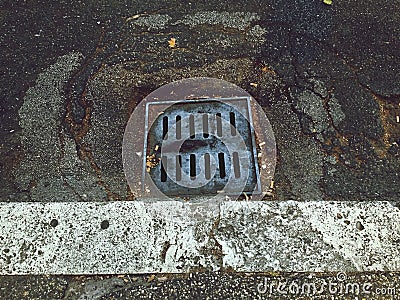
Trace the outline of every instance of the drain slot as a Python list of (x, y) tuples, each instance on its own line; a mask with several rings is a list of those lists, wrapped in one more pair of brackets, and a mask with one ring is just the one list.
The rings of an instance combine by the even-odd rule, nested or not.
[(240, 178), (241, 174), (240, 173), (240, 164), (238, 154), (238, 152), (233, 152), (233, 162), (234, 172), (235, 178)]
[(202, 118), (203, 126), (203, 136), (204, 138), (208, 138), (209, 136), (208, 120), (208, 116), (207, 114), (203, 114)]
[(166, 182), (167, 180), (167, 175), (166, 171), (167, 167), (167, 157), (165, 156), (163, 156), (161, 162), (161, 182)]
[(232, 136), (236, 136), (236, 125), (235, 114), (234, 112), (230, 112), (230, 114), (231, 134)]
[(220, 178), (224, 178), (226, 177), (225, 162), (225, 157), (224, 153), (220, 153), (218, 154), (219, 170)]
[(182, 132), (181, 131), (181, 117), (182, 116), (178, 115), (176, 117), (176, 139), (179, 140), (181, 139)]
[(190, 154), (190, 176), (192, 180), (195, 180), (196, 178), (196, 155), (194, 154)]
[(165, 116), (163, 118), (163, 138), (165, 141), (168, 137), (167, 135), (168, 133), (168, 118), (169, 117)]
[(204, 156), (205, 172), (205, 176), (206, 180), (209, 180), (211, 177), (211, 169), (210, 154), (208, 153), (207, 152)]
[(222, 124), (221, 113), (217, 113), (216, 115), (217, 131), (217, 135), (218, 137), (222, 137)]
[(194, 115), (191, 114), (189, 118), (189, 124), (190, 138), (193, 139), (195, 138), (195, 130)]
[(176, 170), (176, 174), (175, 172), (176, 177), (176, 181), (181, 181), (182, 177), (182, 159), (181, 155), (177, 155), (176, 158), (176, 165), (175, 163)]

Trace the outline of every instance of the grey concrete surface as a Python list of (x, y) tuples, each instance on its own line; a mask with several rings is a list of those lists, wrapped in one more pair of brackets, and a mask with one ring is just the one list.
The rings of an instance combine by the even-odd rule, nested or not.
[(4, 275), (45, 274), (109, 274), (172, 273), (189, 272), (201, 269), (211, 271), (230, 269), (240, 272), (290, 271), (303, 272), (398, 271), (400, 266), (399, 244), (400, 236), (400, 224), (392, 222), (400, 216), (400, 210), (388, 202), (370, 203), (326, 202), (322, 201), (252, 202), (227, 201), (217, 205), (195, 207), (176, 201), (164, 201), (148, 203), (144, 201), (120, 201), (107, 203), (96, 202), (48, 203), (10, 203), (1, 205), (0, 216), (2, 223), (0, 231), (2, 255), (0, 262), (0, 272)]

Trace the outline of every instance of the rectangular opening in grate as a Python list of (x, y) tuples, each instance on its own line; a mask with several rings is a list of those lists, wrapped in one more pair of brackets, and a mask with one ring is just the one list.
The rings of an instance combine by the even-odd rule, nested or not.
[[(251, 122), (250, 105), (250, 99), (246, 97), (231, 98), (192, 100), (182, 100), (168, 107), (168, 101), (149, 102), (146, 107), (146, 121), (151, 113), (156, 117), (153, 125), (146, 124), (146, 141), (144, 147), (145, 158), (143, 164), (142, 189), (146, 186), (146, 179), (145, 172), (148, 172), (152, 181), (160, 191), (168, 195), (186, 195), (215, 194), (223, 192), (234, 194), (242, 191), (248, 193), (256, 193), (260, 191), (260, 183), (254, 133)], [(243, 140), (245, 147), (236, 149), (238, 136)], [(179, 151), (169, 151), (177, 143), (181, 144)], [(154, 164), (149, 168), (146, 160), (151, 157)], [(228, 181), (232, 183), (229, 190), (225, 189)]]

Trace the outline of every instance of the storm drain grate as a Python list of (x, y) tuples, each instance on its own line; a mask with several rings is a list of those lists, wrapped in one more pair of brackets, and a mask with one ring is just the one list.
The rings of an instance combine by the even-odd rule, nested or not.
[[(165, 101), (147, 103), (146, 110), (145, 140), (143, 153), (147, 153), (143, 161), (142, 190), (146, 189), (145, 174), (149, 173), (151, 179), (157, 188), (166, 195), (192, 195), (225, 193), (229, 194), (260, 193), (260, 180), (258, 170), (257, 154), (250, 105), (250, 98), (246, 97), (232, 98), (207, 99), (195, 100), (182, 100), (172, 104)], [(154, 123), (148, 126), (149, 114), (157, 114)]]

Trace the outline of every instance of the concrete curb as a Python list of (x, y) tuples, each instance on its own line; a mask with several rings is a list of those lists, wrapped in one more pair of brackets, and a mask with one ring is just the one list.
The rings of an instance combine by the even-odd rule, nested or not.
[(119, 202), (70, 202), (4, 203), (0, 205), (0, 252), (0, 275), (32, 274), (109, 274), (132, 273), (177, 273), (198, 270), (218, 270), (230, 268), (239, 272), (296, 271), (398, 271), (400, 264), (400, 251), (398, 246), (400, 239), (399, 209), (390, 202), (337, 202), (315, 201), (302, 202), (294, 201), (272, 202), (224, 202), (214, 207), (209, 206), (200, 210), (194, 210), (186, 204), (175, 201), (146, 203), (142, 201), (123, 201)]

